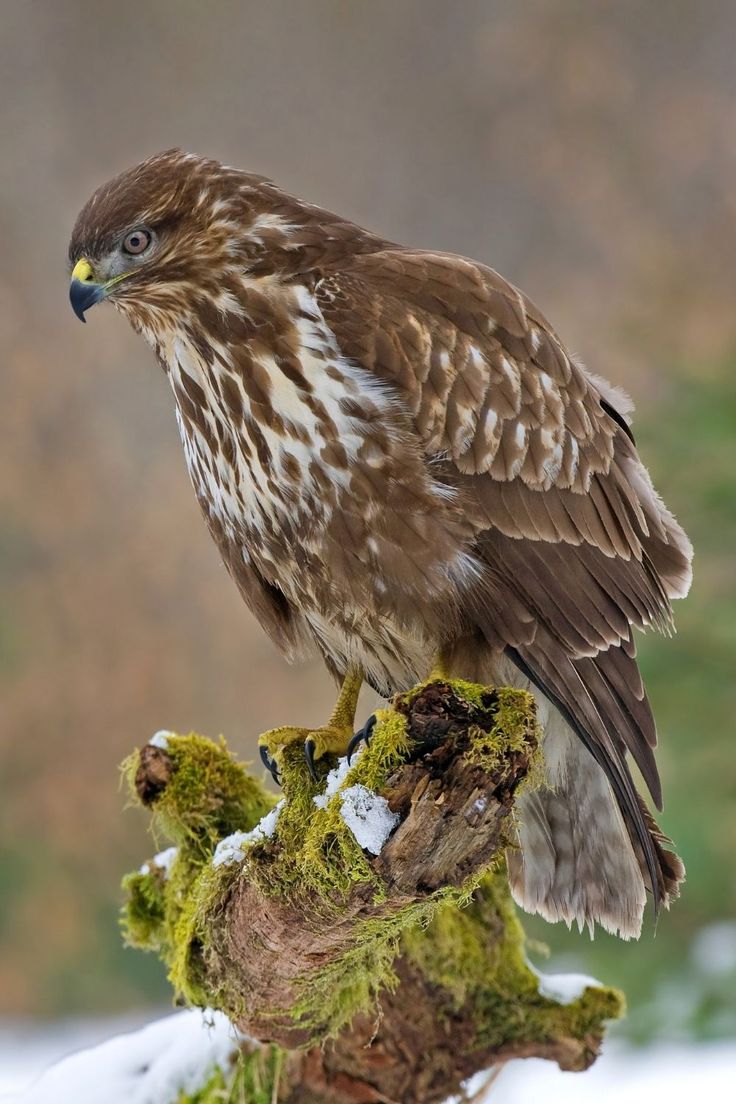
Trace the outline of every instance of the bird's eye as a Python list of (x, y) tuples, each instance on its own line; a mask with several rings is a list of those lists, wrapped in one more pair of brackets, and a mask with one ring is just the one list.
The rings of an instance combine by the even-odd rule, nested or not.
[(122, 243), (122, 251), (131, 255), (139, 255), (146, 251), (151, 244), (152, 236), (146, 229), (136, 229), (128, 234), (124, 239)]

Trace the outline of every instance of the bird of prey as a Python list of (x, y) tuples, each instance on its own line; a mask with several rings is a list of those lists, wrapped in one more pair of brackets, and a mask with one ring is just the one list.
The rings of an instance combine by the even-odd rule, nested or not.
[(71, 303), (78, 317), (100, 300), (111, 301), (152, 348), (170, 383), (189, 474), (209, 529), (242, 596), (266, 632), (289, 659), (317, 652), (342, 686), (331, 720), (321, 729), (279, 728), (263, 737), (270, 757), (292, 741), (303, 741), (312, 766), (322, 755), (345, 752), (353, 734), (358, 693), (364, 680), (386, 697), (436, 672), (533, 690), (543, 728), (546, 784), (518, 803), (518, 844), (508, 856), (512, 891), (520, 905), (549, 919), (607, 928), (626, 937), (639, 934), (647, 890), (657, 908), (676, 895), (684, 870), (635, 786), (628, 760), (635, 762), (658, 809), (662, 793), (654, 756), (655, 726), (635, 658), (634, 629), (671, 626), (671, 599), (686, 595), (691, 577), (689, 540), (655, 491), (633, 441), (627, 398), (577, 363), (531, 300), (494, 271), (465, 257), (401, 246), (283, 191), (268, 179), (173, 149), (152, 157), (98, 188), (79, 214), (70, 243)]

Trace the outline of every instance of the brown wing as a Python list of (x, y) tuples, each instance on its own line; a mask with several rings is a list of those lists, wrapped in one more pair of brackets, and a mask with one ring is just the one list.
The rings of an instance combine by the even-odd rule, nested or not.
[[(688, 588), (690, 550), (680, 528), (658, 498), (636, 453), (630, 429), (616, 405), (621, 397), (571, 359), (547, 321), (525, 296), (492, 270), (457, 256), (394, 249), (355, 257), (349, 270), (327, 275), (317, 284), (317, 300), (344, 353), (398, 388), (411, 410), (428, 455), (446, 455), (459, 474), (490, 474), (494, 479), (478, 481), (480, 501), (494, 527), (510, 536), (591, 544), (624, 558), (641, 555), (643, 536), (671, 550), (655, 552), (670, 597), (680, 596)], [(548, 495), (529, 495), (542, 490), (554, 492)]]
[[(526, 640), (509, 640), (507, 650), (519, 667), (555, 702), (606, 771), (632, 834), (644, 851), (655, 899), (665, 890), (653, 842), (625, 760), (627, 750), (633, 755), (658, 806), (662, 795), (652, 750), (657, 741), (654, 723), (635, 661), (632, 627), (669, 626), (671, 617), (669, 599), (686, 593), (690, 578), (691, 545), (673, 517), (662, 505), (637, 454), (629, 428), (612, 390), (573, 361), (545, 319), (521, 293), (488, 268), (454, 256), (394, 249), (354, 258), (348, 270), (326, 275), (316, 286), (317, 301), (343, 353), (394, 386), (407, 403), (436, 475), (457, 488), (477, 533), (476, 550), (489, 566), (496, 591), (529, 609), (533, 627)], [(473, 595), (473, 617), (489, 639), (498, 639), (498, 618)]]

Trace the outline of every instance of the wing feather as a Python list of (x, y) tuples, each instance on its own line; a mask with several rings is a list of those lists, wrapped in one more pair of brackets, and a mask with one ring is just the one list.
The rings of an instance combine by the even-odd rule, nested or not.
[(632, 755), (657, 805), (661, 807), (661, 788), (653, 753), (657, 732), (636, 663), (632, 629), (671, 625), (670, 599), (687, 592), (692, 550), (683, 531), (660, 501), (638, 456), (619, 396), (570, 357), (546, 320), (527, 298), (491, 269), (455, 256), (394, 248), (353, 258), (346, 271), (326, 273), (315, 288), (317, 302), (343, 353), (394, 388), (413, 417), (415, 429), (437, 477), (457, 491), (461, 509), (475, 531), (475, 553), (488, 567), (484, 595), (476, 584), (468, 593), (467, 614), (494, 646), (503, 646), (522, 671), (554, 702), (606, 772), (657, 903), (674, 890), (673, 861), (637, 793), (625, 757)]

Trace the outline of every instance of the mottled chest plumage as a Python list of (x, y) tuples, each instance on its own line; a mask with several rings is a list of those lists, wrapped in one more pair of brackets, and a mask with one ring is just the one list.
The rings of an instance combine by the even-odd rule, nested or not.
[(255, 326), (250, 341), (224, 344), (175, 339), (164, 354), (177, 406), (177, 416), (189, 471), (199, 499), (214, 528), (229, 542), (238, 543), (270, 574), (283, 570), (286, 549), (298, 537), (300, 545), (314, 541), (329, 522), (340, 492), (349, 483), (350, 474), (365, 443), (365, 427), (359, 413), (361, 397), (354, 370), (342, 362), (324, 327), (304, 310), (305, 295), (292, 292), (290, 337), (270, 344)]
[(333, 614), (337, 605), (344, 620), (396, 614), (386, 607), (386, 596), (399, 575), (408, 596), (435, 583), (439, 591), (447, 586), (446, 562), (459, 556), (459, 537), (451, 521), (453, 491), (429, 477), (416, 441), (389, 388), (342, 357), (308, 290), (300, 287), (279, 291), (254, 289), (258, 319), (240, 316), (220, 332), (232, 334), (232, 341), (206, 337), (193, 324), (155, 338), (158, 354), (165, 363), (176, 401), (177, 417), (191, 479), (211, 530), (221, 547), (236, 548), (243, 559), (308, 615)]

